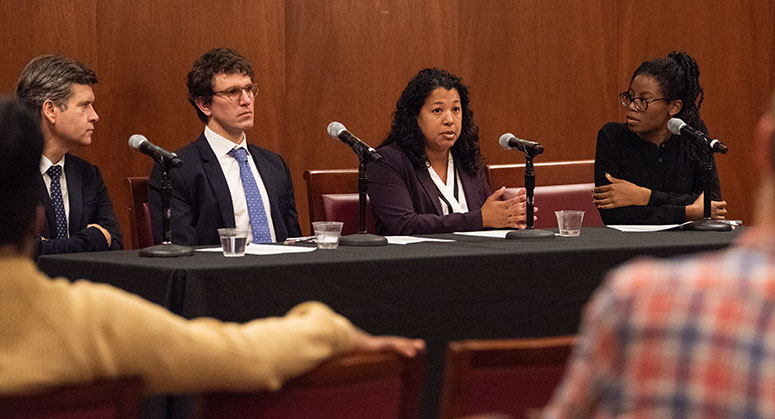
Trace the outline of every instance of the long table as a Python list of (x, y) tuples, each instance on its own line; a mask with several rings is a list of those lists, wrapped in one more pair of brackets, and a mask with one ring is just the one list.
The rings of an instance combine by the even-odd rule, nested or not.
[(144, 297), (188, 318), (208, 316), (227, 321), (243, 322), (260, 317), (282, 315), (295, 305), (306, 300), (321, 300), (368, 332), (376, 334), (394, 334), (425, 339), (428, 344), (426, 386), (423, 417), (435, 417), (446, 343), (453, 340), (529, 337), (576, 333), (582, 308), (609, 269), (638, 256), (666, 257), (724, 248), (741, 232), (699, 232), (669, 231), (653, 233), (624, 233), (608, 228), (583, 228), (580, 237), (543, 240), (508, 240), (448, 234), (428, 236), (456, 240), (450, 243), (430, 242), (379, 247), (340, 247), (334, 250), (318, 250), (308, 253), (226, 258), (218, 253), (197, 252), (193, 257), (166, 259), (140, 258), (137, 251), (126, 251), (43, 256), (39, 260), (39, 267), (50, 275), (109, 283)]

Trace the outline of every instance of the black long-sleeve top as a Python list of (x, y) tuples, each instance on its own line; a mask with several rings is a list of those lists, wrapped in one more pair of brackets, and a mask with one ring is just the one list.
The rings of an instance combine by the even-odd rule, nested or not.
[[(630, 206), (599, 210), (602, 219), (605, 224), (666, 224), (681, 223), (685, 221), (685, 206), (692, 204), (703, 191), (702, 172), (703, 146), (691, 138), (675, 135), (658, 146), (644, 140), (627, 128), (625, 123), (608, 123), (600, 129), (597, 139), (595, 163), (595, 186), (611, 184), (604, 175), (607, 173), (616, 178), (622, 179), (651, 190), (651, 196), (646, 206)], [(712, 169), (711, 200), (721, 201), (721, 190), (715, 162), (711, 154)], [(701, 123), (700, 130), (707, 132), (705, 125)]]

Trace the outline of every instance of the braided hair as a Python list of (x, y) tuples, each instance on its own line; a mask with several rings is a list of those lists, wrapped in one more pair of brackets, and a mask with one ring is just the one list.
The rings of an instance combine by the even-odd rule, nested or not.
[(698, 126), (700, 119), (699, 111), (704, 97), (704, 93), (699, 81), (700, 70), (696, 62), (688, 53), (673, 51), (666, 57), (643, 62), (634, 72), (631, 81), (637, 76), (643, 74), (651, 76), (657, 80), (664, 95), (671, 100), (682, 100), (682, 109), (674, 116), (693, 126)]
[(476, 175), (483, 164), (479, 145), (478, 128), (473, 121), (473, 112), (469, 107), (470, 98), (468, 88), (462, 83), (461, 79), (445, 70), (434, 68), (427, 68), (420, 71), (406, 86), (396, 104), (396, 109), (393, 115), (390, 133), (380, 146), (397, 143), (417, 169), (425, 168), (427, 159), (425, 152), (425, 138), (417, 122), (417, 118), (426, 100), (436, 88), (441, 87), (448, 90), (456, 89), (460, 97), (462, 112), (462, 120), (460, 136), (451, 149), (452, 154), (460, 161), (463, 170), (469, 174)]

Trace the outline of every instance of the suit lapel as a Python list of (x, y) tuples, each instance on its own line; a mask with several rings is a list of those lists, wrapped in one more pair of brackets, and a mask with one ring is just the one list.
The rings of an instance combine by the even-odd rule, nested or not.
[(474, 177), (472, 177), (465, 171), (461, 167), (455, 158), (455, 167), (459, 176), (465, 196), (467, 206), (469, 211), (478, 209), (482, 206), (484, 202), (479, 202), (482, 194), (478, 187)]
[(82, 180), (78, 168), (67, 153), (65, 156), (65, 169), (69, 206), (68, 226), (71, 234), (80, 230), (83, 206), (83, 189)]
[(197, 140), (197, 147), (199, 151), (202, 162), (202, 166), (211, 188), (214, 194), (219, 207), (224, 227), (235, 227), (233, 204), (228, 185), (219, 162), (212, 149), (209, 145), (203, 133)]
[(39, 201), (44, 209), (46, 222), (42, 233), (45, 238), (52, 238), (55, 234), (51, 230), (51, 226), (56, 226), (56, 221), (55, 216), (49, 195), (42, 174), (39, 179), (39, 183), (38, 187), (39, 191)]
[(433, 205), (435, 210), (438, 215), (442, 215), (443, 213), (440, 200), (438, 197), (438, 191), (429, 174), (427, 168), (421, 169), (415, 169), (415, 172), (420, 183), (422, 187), (425, 191), (429, 199)]

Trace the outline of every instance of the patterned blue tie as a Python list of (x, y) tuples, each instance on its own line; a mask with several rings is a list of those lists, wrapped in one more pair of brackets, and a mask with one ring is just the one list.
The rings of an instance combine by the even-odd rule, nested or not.
[(67, 221), (60, 183), (60, 178), (62, 170), (61, 166), (55, 165), (49, 168), (46, 173), (48, 174), (51, 180), (50, 189), (50, 198), (55, 215), (56, 221), (56, 238), (67, 238)]
[(267, 217), (260, 192), (248, 162), (247, 151), (243, 148), (235, 148), (227, 153), (239, 162), (240, 175), (247, 203), (248, 211), (254, 243), (271, 243), (271, 235)]

